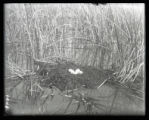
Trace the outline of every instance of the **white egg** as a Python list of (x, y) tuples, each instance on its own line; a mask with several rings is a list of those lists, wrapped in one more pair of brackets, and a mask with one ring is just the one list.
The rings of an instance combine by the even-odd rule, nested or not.
[(75, 72), (74, 72), (75, 75), (79, 73)]
[(73, 70), (72, 69), (68, 69), (68, 70), (71, 74)]
[(75, 72), (77, 74), (79, 74), (80, 70), (81, 69), (76, 69)]
[(83, 74), (83, 71), (78, 72), (81, 74)]
[(9, 105), (8, 107), (6, 104), (5, 109), (9, 109)]
[(76, 69), (76, 73), (78, 74), (82, 74), (83, 73), (80, 69)]
[(83, 74), (83, 70), (82, 72), (81, 70), (77, 68), (76, 70), (70, 69), (67, 70), (72, 74), (76, 75), (77, 74)]
[(76, 74), (74, 70), (72, 69), (68, 69), (68, 71), (72, 74)]

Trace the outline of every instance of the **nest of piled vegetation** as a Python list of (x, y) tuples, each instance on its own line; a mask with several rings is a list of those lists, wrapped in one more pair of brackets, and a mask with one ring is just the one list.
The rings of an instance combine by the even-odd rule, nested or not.
[[(45, 87), (49, 87), (49, 85), (51, 85), (55, 86), (62, 91), (64, 91), (67, 89), (74, 89), (79, 87), (83, 85), (84, 86), (87, 88), (91, 89), (96, 88), (100, 85), (103, 81), (111, 76), (113, 72), (109, 70), (110, 71), (102, 71), (94, 68), (90, 66), (82, 66), (78, 64), (74, 64), (76, 63), (66, 61), (66, 62), (61, 63), (59, 62), (58, 64), (52, 65), (49, 63), (45, 64), (40, 62), (38, 62), (39, 68), (36, 72), (39, 76), (43, 76), (43, 78), (41, 81), (41, 85)], [(82, 74), (74, 74), (69, 71), (69, 69), (75, 70), (78, 69), (84, 73)]]

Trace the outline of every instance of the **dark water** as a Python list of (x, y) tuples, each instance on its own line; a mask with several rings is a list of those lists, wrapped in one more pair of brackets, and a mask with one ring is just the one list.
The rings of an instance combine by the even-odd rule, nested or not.
[[(100, 100), (99, 103), (105, 105), (104, 110), (102, 109), (98, 109), (98, 114), (117, 114), (115, 115), (124, 114), (132, 114), (136, 115), (140, 114), (144, 114), (145, 109), (144, 104), (145, 102), (142, 100), (138, 98), (126, 95), (127, 92), (124, 90), (118, 90), (113, 87), (109, 85), (106, 84), (104, 85), (98, 89), (82, 89), (78, 92), (88, 93), (91, 97), (96, 98)], [(58, 90), (56, 91), (55, 89), (54, 93), (55, 95), (52, 100), (49, 98), (44, 105), (43, 104), (41, 108), (40, 102), (35, 105), (31, 104), (33, 103), (21, 102), (16, 103), (18, 104), (13, 104), (11, 107), (14, 115), (15, 114), (20, 114), (24, 115), (33, 114), (50, 114), (48, 115), (57, 114), (74, 114), (77, 108), (77, 105), (75, 100), (74, 100), (68, 109), (66, 113), (64, 113), (65, 110), (69, 102), (69, 98), (63, 97)], [(88, 114), (84, 112), (84, 107), (81, 106), (77, 113), (78, 114)], [(117, 93), (116, 98), (115, 95), (116, 91)], [(21, 89), (21, 88), (22, 87), (18, 88)], [(114, 103), (113, 101), (114, 99)], [(113, 106), (112, 104), (113, 102)], [(111, 107), (112, 105), (112, 109)]]

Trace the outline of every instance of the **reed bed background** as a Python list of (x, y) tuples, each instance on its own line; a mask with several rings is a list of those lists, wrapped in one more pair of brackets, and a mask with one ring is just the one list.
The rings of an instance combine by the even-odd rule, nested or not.
[[(83, 66), (87, 67), (86, 69), (95, 68), (101, 71), (108, 70), (112, 70), (114, 76), (113, 81), (119, 82), (121, 86), (126, 86), (134, 89), (135, 92), (139, 90), (143, 93), (145, 80), (144, 75), (144, 51), (145, 47), (144, 42), (144, 36), (145, 32), (144, 27), (145, 23), (144, 16), (143, 4), (141, 4), (142, 10), (136, 8), (136, 4), (131, 4), (130, 7), (125, 7), (128, 5), (120, 4), (108, 4), (104, 5), (100, 4), (98, 6), (91, 4), (30, 4), (26, 3), (24, 4), (6, 4), (5, 7), (5, 69), (5, 76), (7, 81), (12, 81), (12, 76), (18, 76), (20, 80), (24, 78), (30, 82), (28, 84), (22, 83), (25, 93), (18, 93), (32, 96), (32, 89), (36, 86), (36, 90), (41, 92), (36, 92), (38, 97), (44, 95), (43, 89), (39, 83), (41, 82), (41, 76), (34, 76), (36, 72), (35, 67), (35, 60), (41, 63), (47, 63), (55, 65), (55, 61), (66, 62), (70, 62), (71, 64), (77, 64), (84, 72)], [(87, 114), (91, 108), (89, 105), (95, 102), (87, 102), (86, 106)], [(35, 93), (34, 100), (37, 99)], [(92, 75), (96, 76), (95, 71)], [(52, 72), (54, 73), (58, 76), (57, 72)], [(82, 98), (78, 99), (83, 103), (82, 102)], [(91, 101), (87, 97), (87, 101)], [(78, 105), (77, 112), (80, 106)], [(16, 86), (12, 88), (16, 88)]]

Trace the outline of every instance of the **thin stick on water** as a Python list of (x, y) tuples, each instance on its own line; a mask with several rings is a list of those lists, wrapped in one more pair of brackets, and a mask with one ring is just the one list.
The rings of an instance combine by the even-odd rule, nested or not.
[(98, 89), (109, 79), (105, 79), (97, 88)]
[(33, 92), (32, 85), (32, 78), (31, 81), (31, 97), (32, 95), (32, 90)]

